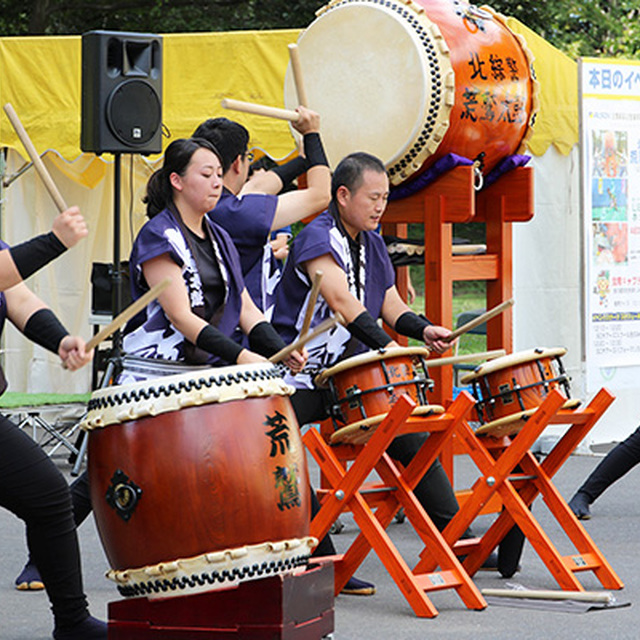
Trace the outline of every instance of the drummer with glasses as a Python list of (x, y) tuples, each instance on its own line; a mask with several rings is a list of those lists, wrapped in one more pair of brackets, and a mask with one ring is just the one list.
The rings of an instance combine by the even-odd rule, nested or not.
[[(320, 136), (320, 116), (315, 112), (300, 105), (297, 110), (299, 117), (292, 125), (302, 136), (303, 154), (286, 163), (265, 171), (256, 171), (249, 177), (253, 154), (248, 151), (249, 131), (241, 124), (223, 117), (208, 120), (199, 125), (193, 135), (208, 140), (220, 151), (223, 170), (223, 188), (219, 201), (209, 215), (212, 220), (228, 232), (238, 250), (243, 274), (249, 294), (260, 310), (270, 319), (281, 270), (281, 265), (273, 254), (270, 234), (323, 210), (329, 204), (331, 179), (330, 171)], [(283, 188), (305, 172), (306, 186), (282, 193)]]

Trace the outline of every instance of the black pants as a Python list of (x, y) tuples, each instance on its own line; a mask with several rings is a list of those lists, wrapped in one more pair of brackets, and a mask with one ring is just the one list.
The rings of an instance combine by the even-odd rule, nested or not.
[(69, 489), (65, 479), (39, 445), (4, 416), (0, 416), (0, 506), (5, 507), (26, 523), (28, 544), (33, 559), (39, 570), (51, 603), (56, 625), (61, 628), (70, 627), (80, 622), (89, 615), (82, 583), (79, 550)]
[[(414, 490), (414, 494), (437, 528), (442, 531), (460, 508), (447, 475), (440, 462), (436, 460), (427, 471)], [(324, 390), (314, 390), (298, 389), (291, 398), (294, 410), (300, 425), (322, 421), (328, 417), (327, 407), (330, 400)], [(387, 452), (391, 458), (405, 466), (409, 464), (427, 438), (429, 434), (405, 434), (395, 438), (388, 447)], [(327, 535), (315, 549), (314, 556), (335, 555), (335, 547)], [(312, 518), (318, 512), (319, 505), (315, 492), (312, 489)]]
[(594, 502), (608, 487), (624, 475), (633, 467), (640, 462), (640, 427), (638, 427), (628, 438), (614, 447), (588, 477), (578, 491), (587, 495), (590, 503)]

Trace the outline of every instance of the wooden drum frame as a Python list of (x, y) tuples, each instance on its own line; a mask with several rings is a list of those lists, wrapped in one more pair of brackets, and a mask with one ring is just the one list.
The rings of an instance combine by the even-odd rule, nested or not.
[(299, 427), (288, 396), (294, 391), (269, 363), (201, 370), (94, 391), (83, 427), (89, 430), (88, 463), (92, 502), (99, 534), (112, 569), (107, 575), (116, 582), (122, 595), (153, 597), (212, 590), (242, 581), (294, 570), (306, 564), (315, 540), (309, 537), (310, 511), (309, 478)]

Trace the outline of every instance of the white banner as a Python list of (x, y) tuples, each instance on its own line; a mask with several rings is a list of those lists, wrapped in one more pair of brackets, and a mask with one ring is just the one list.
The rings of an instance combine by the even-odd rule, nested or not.
[(614, 370), (618, 367), (632, 367), (640, 365), (640, 62), (614, 60), (582, 59), (580, 63), (580, 83), (583, 213), (584, 211), (585, 313), (587, 383), (591, 391), (614, 378), (620, 386), (637, 385), (637, 371), (628, 376)]

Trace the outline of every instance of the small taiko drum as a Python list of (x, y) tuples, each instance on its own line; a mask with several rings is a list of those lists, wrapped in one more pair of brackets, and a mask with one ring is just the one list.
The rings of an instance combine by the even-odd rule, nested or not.
[(496, 437), (517, 433), (524, 425), (526, 421), (542, 404), (552, 389), (556, 389), (567, 398), (562, 408), (572, 409), (580, 405), (580, 400), (570, 398), (570, 384), (561, 359), (566, 353), (565, 348), (537, 348), (515, 353), (495, 359), (480, 365), (473, 372), (461, 377), (461, 384), (472, 384), (472, 392), (476, 399), (475, 409), (481, 425), (476, 431), (476, 435), (490, 435)]
[[(537, 85), (531, 67), (532, 59), (522, 38), (510, 30), (503, 18), (487, 7), (478, 8), (463, 0), (334, 0), (317, 12), (318, 17), (299, 35), (298, 46), (308, 106), (321, 114), (323, 143), (332, 166), (353, 151), (366, 151), (379, 157), (386, 164), (392, 184), (397, 185), (415, 177), (436, 160), (450, 153), (458, 154), (478, 163), (483, 172), (488, 172), (503, 158), (522, 151), (529, 136), (537, 106)], [(284, 102), (289, 109), (298, 105), (292, 69), (290, 64), (285, 79)]]
[(418, 404), (412, 415), (424, 415), (443, 412), (442, 406), (428, 404), (428, 392), (433, 386), (433, 381), (428, 377), (427, 360), (429, 353), (425, 347), (400, 347), (368, 352), (348, 358), (319, 374), (316, 379), (317, 386), (328, 386), (332, 399), (331, 414), (337, 431), (332, 436), (332, 442), (345, 442), (360, 444), (367, 440), (401, 395), (406, 394)]
[(89, 431), (88, 464), (92, 503), (98, 530), (112, 570), (108, 573), (124, 596), (167, 596), (226, 587), (240, 581), (293, 571), (306, 564), (315, 539), (309, 537), (310, 505), (308, 472), (298, 424), (288, 396), (293, 392), (272, 364), (207, 369), (98, 390), (93, 392), (84, 426)]

